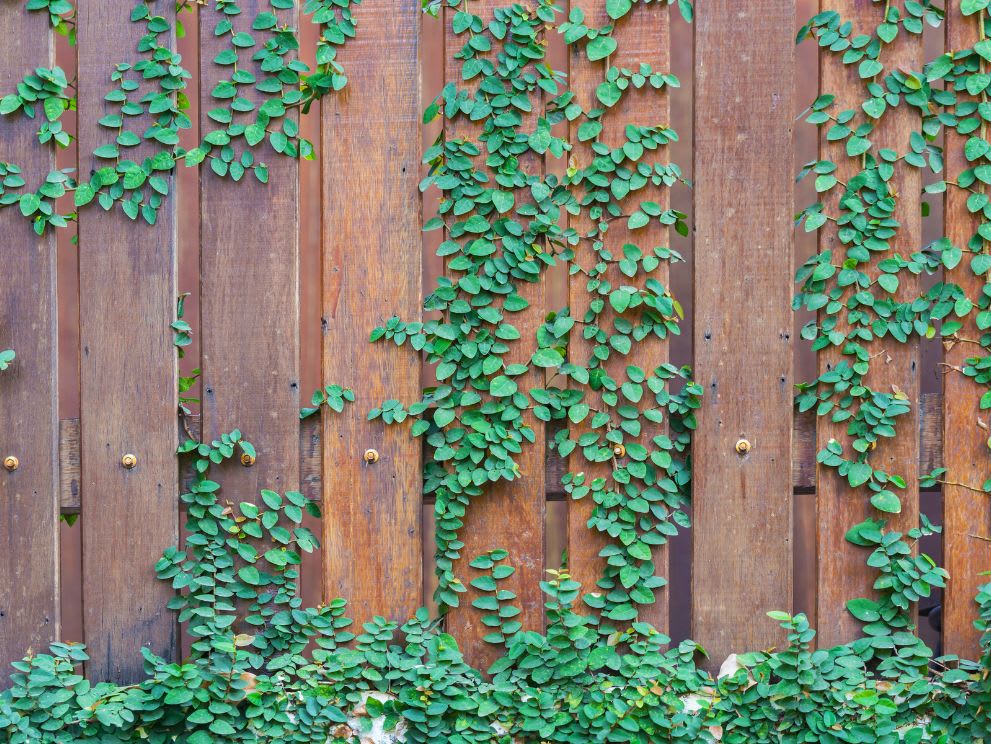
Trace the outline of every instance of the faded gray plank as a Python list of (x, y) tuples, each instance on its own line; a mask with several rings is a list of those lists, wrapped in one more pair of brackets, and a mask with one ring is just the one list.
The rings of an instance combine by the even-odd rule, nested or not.
[[(22, 658), (29, 648), (39, 652), (60, 635), (58, 524), (58, 444), (55, 239), (51, 234), (39, 239), (16, 205), (0, 208), (0, 233), (3, 237), (3, 269), (0, 273), (0, 350), (13, 349), (17, 356), (14, 364), (0, 375), (0, 460), (13, 456), (20, 462), (13, 472), (0, 468), (0, 637), (0, 690), (7, 686), (10, 662)], [(54, 44), (46, 13), (28, 13), (21, 2), (0, 3), (0, 26), (5, 32), (0, 49), (0, 92), (11, 92), (25, 74), (40, 66), (51, 67), (54, 61)], [(51, 144), (41, 146), (36, 137), (40, 121), (19, 114), (4, 118), (0, 140), (0, 160), (20, 166), (29, 190), (36, 189), (56, 163)]]
[[(176, 282), (176, 242), (175, 199), (173, 194), (161, 209), (155, 226), (130, 221), (118, 208), (106, 213), (94, 203), (79, 212), (79, 266), (81, 357), (81, 463), (84, 636), (91, 658), (86, 671), (91, 679), (130, 683), (144, 677), (141, 646), (170, 659), (176, 652), (176, 616), (164, 608), (172, 593), (168, 584), (157, 580), (153, 567), (164, 549), (178, 542), (176, 439), (177, 435), (176, 353), (169, 325), (175, 314)], [(102, 98), (117, 85), (110, 81), (115, 63), (138, 60), (137, 46), (144, 25), (127, 22), (133, 3), (129, 0), (108, 0), (78, 6), (79, 112), (79, 155), (82, 174), (109, 164), (92, 156), (93, 149), (113, 141), (114, 131), (97, 125), (98, 119), (116, 110)], [(172, 22), (175, 12), (171, 0), (157, 0), (150, 8)], [(157, 151), (154, 146), (143, 146), (125, 156), (135, 160)], [(138, 465), (129, 470), (122, 466), (122, 455), (135, 454)], [(151, 119), (132, 122), (129, 128), (140, 135)]]
[[(792, 610), (792, 485), (789, 471), (792, 443), (792, 267), (793, 174), (791, 161), (794, 73), (794, 3), (789, 0), (761, 0), (744, 4), (727, 0), (700, 3), (696, 14), (695, 91), (695, 378), (705, 388), (693, 445), (693, 635), (710, 653), (710, 664), (718, 665), (729, 653), (765, 648), (784, 639), (778, 625), (763, 615), (769, 610)], [(748, 440), (753, 448), (743, 456), (734, 451), (737, 440)]]
[[(254, 148), (255, 161), (268, 164), (269, 184), (260, 183), (250, 172), (239, 182), (216, 176), (205, 162), (201, 172), (201, 325), (203, 437), (213, 439), (237, 427), (257, 450), (257, 461), (249, 468), (233, 462), (217, 474), (227, 498), (233, 501), (258, 501), (261, 488), (282, 492), (299, 489), (299, 417), (298, 162), (275, 152), (267, 141)], [(213, 64), (215, 55), (229, 46), (229, 40), (213, 33), (221, 14), (203, 10), (200, 15), (201, 76), (200, 94), (201, 134), (223, 127), (208, 117), (208, 112), (221, 104), (210, 95), (217, 82), (229, 76), (230, 68)], [(241, 0), (241, 15), (230, 17), (237, 31), (248, 31), (258, 12), (272, 10), (265, 0)], [(250, 60), (253, 50), (240, 50), (241, 66), (263, 79), (259, 64)], [(241, 96), (258, 103), (263, 97), (250, 84), (239, 88)], [(297, 10), (279, 11), (281, 19), (296, 27)], [(242, 124), (254, 122), (252, 113), (236, 119)], [(266, 32), (252, 32), (260, 45)], [(245, 146), (238, 138), (238, 154)]]

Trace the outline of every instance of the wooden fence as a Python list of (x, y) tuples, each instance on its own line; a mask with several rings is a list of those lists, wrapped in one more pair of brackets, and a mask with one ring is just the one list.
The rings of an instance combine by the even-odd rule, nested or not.
[[(422, 16), (419, 0), (362, 0), (357, 38), (339, 53), (350, 84), (300, 121), (319, 152), (315, 164), (271, 156), (268, 185), (182, 170), (154, 229), (96, 209), (80, 212), (77, 246), (64, 235), (38, 238), (16, 210), (0, 210), (0, 347), (17, 349), (17, 363), (0, 376), (0, 457), (17, 457), (18, 468), (0, 472), (0, 664), (62, 637), (89, 644), (89, 677), (127, 681), (141, 676), (140, 646), (174, 657), (181, 645), (173, 615), (163, 610), (171, 590), (151, 570), (162, 551), (180, 538), (179, 488), (187, 476), (177, 464), (177, 360), (170, 327), (178, 292), (191, 292), (187, 308), (197, 335), (182, 368), (201, 367), (199, 412), (185, 424), (209, 439), (238, 426), (259, 451), (253, 466), (230, 465), (219, 475), (229, 498), (252, 499), (261, 488), (302, 490), (324, 502), (322, 558), (304, 563), (303, 590), (308, 601), (345, 596), (358, 622), (379, 613), (400, 620), (430, 597), (431, 507), (421, 496), (420, 444), (403, 428), (366, 421), (366, 411), (388, 397), (413, 401), (431, 371), (405, 349), (367, 343), (370, 329), (393, 315), (420, 318), (424, 291), (443, 270), (419, 228), (436, 205), (419, 191), (421, 143), (437, 134), (436, 124), (420, 125), (420, 110), (458, 70), (444, 54), (446, 21)], [(674, 152), (694, 174), (693, 234), (684, 239), (655, 229), (649, 240), (674, 243), (691, 259), (670, 278), (689, 310), (684, 340), (638, 347), (633, 361), (651, 369), (667, 359), (692, 363), (705, 392), (694, 444), (693, 528), (656, 562), (673, 583), (649, 618), (660, 627), (699, 639), (717, 663), (729, 652), (768, 647), (782, 639), (765, 610), (798, 608), (809, 612), (825, 644), (849, 639), (857, 631), (843, 601), (867, 593), (874, 574), (842, 534), (864, 515), (864, 498), (815, 463), (815, 452), (833, 435), (830, 426), (793, 412), (793, 383), (833, 360), (826, 352), (816, 362), (798, 339), (791, 304), (794, 262), (815, 248), (793, 236), (795, 152), (815, 150), (815, 129), (794, 121), (815, 90), (815, 50), (795, 51), (794, 29), (813, 9), (810, 2), (698, 0), (694, 27), (660, 12), (620, 27), (621, 50), (660, 69), (677, 68), (686, 86), (647, 111), (636, 100), (616, 116), (673, 122), (684, 138)], [(538, 582), (566, 548), (574, 575), (591, 582), (600, 545), (585, 527), (586, 505), (563, 501), (560, 460), (546, 457), (544, 431), (520, 461), (525, 478), (496, 487), (466, 515), (464, 556), (504, 546), (518, 570), (508, 585), (521, 599), (526, 627), (540, 627), (543, 607)], [(133, 58), (138, 32), (127, 20), (133, 0), (79, 0), (76, 47), (50, 33), (47, 18), (9, 0), (0, 4), (0, 94), (32, 68), (57, 62), (78, 75), (77, 145), (58, 154), (57, 165), (90, 172), (113, 61)], [(919, 437), (903, 436), (883, 450), (891, 473), (925, 472), (940, 464), (982, 483), (988, 464), (987, 434), (974, 425), (977, 389), (960, 376), (948, 376), (942, 391), (933, 373), (937, 359), (912, 343), (892, 346), (883, 382), (897, 384), (916, 404), (909, 415)], [(953, 486), (929, 499), (946, 525), (941, 549), (953, 579), (943, 597), (943, 644), (946, 651), (973, 655), (978, 637), (970, 625), (979, 571), (991, 567), (991, 544), (971, 537), (991, 532), (991, 500)], [(190, 16), (178, 44), (200, 70), (190, 90), (197, 138), (216, 78), (213, 27)], [(36, 122), (9, 117), (0, 124), (0, 160), (15, 160), (29, 172), (49, 172), (57, 158), (35, 141)], [(299, 420), (299, 407), (320, 382), (354, 388), (357, 402), (340, 416)], [(457, 609), (446, 621), (473, 661), (484, 661), (483, 630), (472, 609)], [(523, 336), (568, 299), (567, 277), (557, 276), (532, 301)], [(591, 97), (598, 73), (560, 47), (550, 51), (554, 67), (568, 71), (579, 98)], [(861, 86), (835, 59), (821, 60), (823, 87), (853, 98)], [(850, 17), (876, 22), (881, 7), (855, 0), (822, 0)], [(916, 521), (923, 495), (910, 477), (898, 526)], [(923, 44), (914, 37), (895, 43), (907, 67), (921, 68)], [(913, 247), (924, 239), (916, 211), (903, 215)], [(605, 18), (602, 0), (570, 0), (597, 21)], [(901, 141), (909, 124), (895, 116), (880, 135)], [(947, 221), (948, 234), (970, 235), (969, 217)], [(302, 24), (302, 58), (312, 55), (316, 37)], [(947, 29), (947, 49), (961, 39), (954, 14)], [(173, 18), (172, 0), (156, 0), (156, 12)], [(78, 525), (60, 528), (59, 514), (79, 514)], [(898, 191), (915, 194), (921, 183), (905, 181)], [(957, 364), (967, 351), (954, 348), (945, 360)], [(740, 438), (753, 444), (748, 455), (734, 451)], [(381, 454), (373, 465), (362, 458), (369, 447)], [(960, 267), (956, 282), (979, 282)], [(263, 3), (241, 0), (247, 14)]]

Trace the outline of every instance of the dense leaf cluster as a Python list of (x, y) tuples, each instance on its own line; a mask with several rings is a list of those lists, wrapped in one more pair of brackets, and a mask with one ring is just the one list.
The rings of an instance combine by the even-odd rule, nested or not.
[[(842, 108), (828, 91), (813, 102), (806, 120), (822, 128), (840, 162), (824, 159), (807, 164), (801, 176), (813, 175), (820, 200), (799, 215), (809, 232), (826, 226), (837, 238), (803, 265), (796, 276), (801, 288), (793, 305), (818, 313), (802, 332), (817, 351), (831, 349), (838, 358), (815, 382), (798, 386), (797, 406), (846, 424), (851, 450), (834, 438), (819, 454), (818, 462), (836, 469), (852, 488), (866, 488), (878, 516), (853, 527), (846, 538), (856, 545), (878, 547), (867, 562), (881, 571), (877, 583), (880, 600), (852, 599), (848, 606), (869, 635), (889, 635), (876, 625), (879, 614), (888, 629), (910, 629), (909, 607), (945, 583), (946, 573), (925, 555), (913, 555), (911, 548), (921, 533), (937, 529), (926, 521), (909, 535), (911, 546), (896, 533), (884, 532), (884, 516), (903, 510), (898, 491), (907, 487), (903, 477), (885, 472), (872, 461), (877, 444), (895, 436), (898, 417), (909, 413), (911, 404), (902, 390), (877, 390), (870, 385), (872, 364), (888, 362), (884, 351), (872, 352), (871, 345), (884, 340), (905, 343), (912, 339), (940, 337), (947, 348), (960, 343), (973, 344), (981, 352), (956, 371), (973, 378), (985, 388), (973, 412), (976, 427), (980, 410), (991, 407), (990, 368), (991, 284), (985, 283), (979, 297), (971, 297), (948, 276), (919, 291), (907, 289), (912, 278), (954, 270), (965, 261), (974, 275), (986, 279), (990, 268), (991, 209), (984, 184), (991, 182), (987, 126), (991, 113), (987, 96), (991, 43), (985, 39), (988, 2), (962, 3), (954, 11), (954, 22), (973, 22), (977, 41), (973, 47), (945, 52), (916, 71), (888, 63), (885, 52), (904, 35), (921, 35), (925, 23), (939, 27), (946, 13), (930, 2), (879, 3), (880, 26), (860, 31), (834, 11), (820, 12), (801, 29), (798, 40), (809, 37), (858, 73), (867, 98), (856, 108)], [(945, 237), (905, 256), (905, 229), (895, 214), (900, 200), (915, 197), (898, 193), (902, 175), (926, 168), (938, 178), (923, 189), (926, 194), (940, 194), (951, 188), (967, 192), (966, 210), (974, 216), (974, 233), (963, 247)], [(942, 133), (957, 133), (968, 166), (961, 173), (944, 175), (944, 151), (939, 145)], [(887, 116), (913, 122), (904, 143), (882, 137), (892, 147), (883, 147), (872, 141)], [(973, 315), (980, 338), (967, 338), (963, 322)], [(923, 480), (928, 487), (944, 482), (942, 467)], [(964, 486), (978, 493), (991, 491), (991, 482)]]
[[(426, 493), (435, 493), (437, 600), (441, 608), (456, 607), (467, 587), (455, 574), (465, 516), (472, 501), (495, 481), (521, 478), (518, 456), (535, 438), (533, 426), (555, 421), (568, 422), (551, 445), (570, 463), (564, 486), (574, 499), (589, 498), (596, 504), (588, 527), (619, 539), (602, 551), (607, 571), (584, 602), (601, 611), (603, 635), (638, 617), (640, 606), (654, 603), (664, 579), (656, 574), (652, 552), (689, 523), (685, 513), (690, 477), (687, 449), (701, 390), (687, 371), (666, 364), (650, 371), (622, 362), (639, 342), (678, 333), (681, 307), (655, 275), (663, 264), (681, 258), (665, 245), (608, 244), (610, 226), (619, 221), (632, 239), (649, 224), (672, 225), (685, 232), (684, 215), (640, 195), (648, 187), (670, 187), (683, 181), (680, 168), (662, 155), (678, 135), (668, 126), (628, 124), (620, 145), (611, 148), (601, 138), (608, 111), (633, 89), (678, 86), (677, 78), (643, 63), (633, 70), (609, 62), (617, 47), (613, 24), (591, 29), (577, 7), (558, 28), (567, 44), (582, 46), (590, 61), (604, 60), (603, 81), (596, 89), (597, 106), (585, 111), (562, 75), (546, 65), (546, 35), (560, 10), (551, 2), (543, 0), (532, 9), (519, 4), (496, 10), (490, 22), (452, 2), (452, 30), (466, 41), (454, 57), (461, 61), (462, 87), (451, 81), (428, 109), (427, 118), (443, 115), (447, 132), (424, 155), (430, 171), (420, 188), (440, 191), (439, 215), (424, 228), (446, 230), (439, 250), (448, 270), (423, 307), (438, 318), (409, 324), (395, 317), (370, 336), (415, 348), (434, 368), (438, 384), (412, 405), (390, 399), (370, 414), (392, 424), (413, 416), (412, 434), (423, 437), (431, 452), (425, 472)], [(583, 312), (565, 308), (548, 316), (538, 330), (533, 353), (513, 317), (530, 309), (528, 286), (542, 281), (548, 268), (564, 263), (575, 282), (584, 280), (589, 297)], [(583, 147), (582, 165), (573, 157), (563, 177), (544, 172), (542, 156), (569, 157)], [(633, 9), (630, 3), (610, 3), (609, 17), (619, 20)], [(554, 135), (554, 126), (568, 122), (578, 141)], [(587, 358), (570, 342), (580, 335)], [(514, 353), (514, 342), (530, 356)]]
[[(79, 209), (95, 201), (106, 211), (118, 207), (129, 218), (155, 224), (158, 212), (171, 190), (173, 173), (180, 162), (191, 168), (207, 161), (214, 174), (237, 181), (249, 173), (263, 183), (268, 182), (268, 166), (255, 155), (263, 141), (281, 156), (312, 159), (313, 145), (299, 135), (297, 110), (307, 111), (314, 101), (345, 86), (348, 81), (335, 54), (357, 32), (351, 9), (361, 0), (308, 0), (302, 15), (321, 29), (313, 68), (298, 59), (298, 31), (287, 21), (295, 0), (271, 0), (249, 19), (235, 0), (213, 0), (211, 14), (202, 11), (203, 23), (211, 23), (221, 48), (212, 59), (212, 69), (224, 71), (209, 93), (217, 105), (205, 113), (214, 128), (206, 130), (199, 145), (188, 150), (180, 145), (180, 131), (192, 128), (185, 91), (191, 74), (175, 47), (176, 27), (164, 16), (155, 14), (151, 0), (139, 0), (129, 19), (143, 30), (137, 45), (138, 60), (115, 63), (112, 80), (117, 86), (103, 97), (110, 111), (98, 121), (108, 139), (92, 151), (98, 165), (86, 178), (75, 179), (71, 170), (52, 171), (37, 189), (27, 184), (16, 164), (0, 162), (0, 207), (16, 204), (40, 235), (50, 226), (60, 228), (75, 220)], [(66, 147), (72, 140), (59, 121), (64, 111), (76, 108), (75, 81), (68, 81), (61, 68), (40, 68), (25, 77), (14, 92), (0, 97), (0, 115), (43, 118), (38, 131), (38, 141)], [(66, 0), (28, 0), (27, 10), (49, 12), (54, 27), (75, 37), (75, 9)], [(71, 193), (74, 211), (61, 214), (55, 201)], [(176, 19), (198, 4), (193, 0), (176, 0)]]

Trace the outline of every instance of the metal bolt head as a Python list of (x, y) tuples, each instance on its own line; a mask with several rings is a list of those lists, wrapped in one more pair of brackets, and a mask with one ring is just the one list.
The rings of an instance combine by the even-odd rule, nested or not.
[(254, 463), (255, 465), (256, 457), (247, 453), (242, 453), (240, 459), (241, 464), (246, 467), (251, 467)]
[(4, 468), (10, 472), (15, 471), (19, 466), (19, 461), (17, 457), (11, 455), (6, 457), (3, 462)]
[(377, 462), (379, 459), (379, 453), (374, 449), (369, 449), (364, 452), (363, 458), (365, 462), (371, 464)]
[(133, 469), (137, 463), (137, 456), (131, 453), (128, 453), (122, 456), (121, 461), (122, 466), (126, 469)]
[(626, 447), (622, 444), (614, 445), (613, 452), (616, 457), (624, 457), (626, 454)]
[(741, 439), (736, 442), (735, 448), (736, 452), (741, 455), (745, 455), (749, 453), (752, 449), (752, 445), (747, 439)]

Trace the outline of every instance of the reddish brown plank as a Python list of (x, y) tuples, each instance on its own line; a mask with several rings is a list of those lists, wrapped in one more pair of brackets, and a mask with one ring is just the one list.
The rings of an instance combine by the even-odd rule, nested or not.
[[(792, 247), (793, 189), (792, 144), (794, 41), (794, 3), (789, 0), (763, 0), (742, 5), (728, 0), (700, 3), (696, 15), (695, 89), (695, 377), (705, 389), (694, 441), (693, 636), (709, 651), (711, 665), (718, 666), (727, 654), (772, 646), (784, 638), (776, 623), (763, 616), (768, 610), (792, 610), (792, 495), (790, 469), (792, 438)], [(748, 440), (753, 449), (741, 456), (734, 450), (738, 440)]]
[[(515, 567), (515, 573), (500, 583), (500, 588), (514, 592), (522, 612), (520, 618), (525, 630), (540, 629), (543, 624), (543, 596), (538, 584), (544, 577), (544, 495), (545, 489), (544, 456), (545, 439), (543, 424), (530, 418), (537, 439), (516, 458), (522, 476), (511, 483), (501, 482), (486, 487), (485, 493), (470, 504), (459, 536), (465, 543), (454, 571), (466, 585), (480, 573), (468, 565), (473, 558), (490, 550), (504, 549), (509, 552), (508, 563)], [(468, 662), (486, 669), (498, 655), (499, 648), (481, 640), (491, 630), (481, 623), (482, 613), (470, 606), (474, 595), (472, 589), (460, 606), (448, 614), (448, 629), (457, 638)], [(545, 285), (541, 283), (517, 287), (530, 304), (528, 308), (507, 318), (521, 334), (521, 339), (513, 343), (505, 358), (506, 363), (528, 363), (533, 352), (535, 335), (545, 315)], [(461, 62), (453, 55), (466, 43), (467, 35), (456, 35), (452, 29), (453, 16), (458, 9), (445, 6), (445, 80), (461, 89), (473, 90), (480, 80), (462, 81)], [(444, 123), (447, 138), (464, 138), (477, 143), (481, 125), (460, 117)], [(507, 6), (504, 0), (477, 0), (468, 9), (488, 24), (495, 8)], [(520, 168), (529, 173), (543, 173), (543, 162), (535, 153), (529, 152), (520, 158)], [(543, 384), (543, 373), (533, 372), (517, 379), (520, 390), (526, 390)], [(540, 96), (534, 95), (534, 114), (524, 116), (523, 130), (533, 131)], [(484, 156), (478, 156), (474, 168), (484, 167)], [(500, 42), (495, 41), (493, 54), (500, 48)]]
[[(249, 468), (233, 462), (217, 475), (227, 497), (234, 501), (258, 500), (261, 488), (281, 492), (300, 489), (299, 409), (298, 161), (274, 152), (267, 139), (253, 149), (255, 161), (268, 165), (269, 183), (262, 184), (249, 172), (238, 182), (216, 176), (206, 162), (201, 169), (200, 236), (200, 282), (203, 438), (211, 439), (236, 428), (257, 448), (257, 461)], [(223, 104), (210, 95), (217, 82), (228, 77), (232, 68), (217, 66), (212, 59), (229, 45), (228, 38), (214, 35), (219, 13), (203, 9), (200, 14), (201, 83), (199, 88), (202, 136), (224, 126), (210, 119), (207, 112)], [(259, 12), (271, 12), (271, 5), (263, 0), (245, 0), (238, 3), (242, 14), (231, 17), (235, 31), (252, 33), (257, 45), (240, 51), (239, 69), (248, 69), (260, 80), (265, 76), (251, 56), (268, 37), (267, 32), (251, 31), (252, 22)], [(239, 86), (239, 94), (258, 104), (264, 97), (251, 84)], [(280, 21), (296, 26), (297, 11), (279, 11)], [(255, 121), (251, 113), (235, 119), (246, 125)], [(237, 155), (246, 147), (243, 138), (237, 138)]]
[[(865, 519), (881, 516), (869, 503), (869, 495), (864, 488), (854, 489), (831, 468), (817, 466), (818, 539), (818, 642), (823, 648), (855, 639), (862, 625), (845, 609), (847, 600), (871, 595), (876, 572), (865, 564), (870, 552), (846, 542), (845, 532)], [(919, 459), (919, 410), (918, 343), (903, 344), (888, 338), (872, 343), (871, 354), (878, 354), (865, 381), (874, 390), (890, 392), (894, 384), (908, 396), (913, 409), (898, 420), (898, 437), (881, 443), (871, 455), (872, 466), (905, 477), (908, 487), (899, 493), (903, 513), (888, 522), (891, 528), (904, 530), (918, 525), (918, 482), (914, 477)], [(910, 196), (900, 201), (894, 217), (902, 224), (892, 248), (906, 255), (921, 245), (921, 218), (915, 197), (921, 189), (920, 170), (900, 167), (891, 185), (898, 194)], [(839, 54), (825, 53), (821, 56), (821, 92), (836, 94), (835, 110), (858, 109), (867, 95), (855, 65), (843, 65)], [(877, 148), (891, 148), (903, 154), (908, 148), (910, 132), (918, 127), (917, 114), (904, 106), (888, 110), (870, 138)], [(823, 10), (835, 10), (853, 24), (855, 34), (874, 29), (881, 22), (883, 6), (856, 0), (824, 0)], [(885, 47), (882, 57), (886, 69), (921, 69), (922, 47), (919, 37), (901, 33), (894, 43)], [(847, 156), (844, 143), (826, 143), (824, 130), (821, 136), (821, 157), (837, 163), (837, 178), (843, 183), (860, 171), (860, 162)], [(831, 438), (847, 443), (846, 424), (834, 424), (822, 418), (818, 421), (817, 450), (824, 448)], [(833, 249), (836, 256), (843, 255), (844, 250), (831, 223), (820, 231), (820, 249)], [(919, 283), (910, 273), (902, 272), (898, 294), (899, 302), (918, 295)], [(843, 357), (833, 347), (818, 354), (820, 374)], [(835, 214), (837, 194), (832, 194), (826, 208)]]
[[(176, 354), (169, 325), (175, 314), (176, 280), (175, 195), (160, 209), (156, 226), (131, 221), (117, 209), (106, 213), (95, 204), (81, 210), (79, 220), (79, 260), (81, 359), (81, 469), (84, 605), (84, 635), (91, 658), (86, 670), (91, 679), (129, 683), (143, 677), (141, 646), (172, 659), (176, 636), (175, 616), (164, 608), (172, 592), (167, 583), (156, 580), (153, 565), (166, 547), (176, 544), (178, 531), (176, 445)], [(109, 164), (92, 156), (93, 149), (113, 141), (114, 132), (97, 124), (97, 120), (114, 110), (102, 99), (114, 86), (110, 79), (116, 61), (135, 61), (143, 24), (124, 22), (134, 4), (126, 0), (82, 4), (78, 9), (79, 127), (80, 170), (84, 174)], [(159, 0), (150, 7), (172, 22), (175, 3)], [(122, 455), (135, 454), (138, 465), (129, 471), (122, 466)], [(149, 123), (145, 118), (129, 127), (139, 135)], [(151, 148), (128, 154), (133, 160), (155, 151)]]
[[(4, 270), (0, 273), (0, 352), (12, 348), (17, 355), (14, 363), (0, 374), (0, 461), (15, 456), (20, 463), (15, 471), (0, 469), (0, 552), (4, 557), (0, 575), (0, 690), (7, 685), (10, 662), (22, 658), (29, 648), (40, 652), (60, 633), (58, 525), (58, 438), (56, 370), (57, 366), (55, 280), (55, 240), (51, 234), (39, 238), (16, 204), (0, 209), (0, 233), (3, 237)], [(54, 64), (54, 44), (46, 13), (28, 13), (21, 3), (0, 3), (0, 26), (7, 34), (0, 48), (0, 91), (11, 93), (23, 76), (39, 66), (50, 67)], [(28, 190), (35, 190), (55, 164), (51, 144), (41, 145), (36, 136), (40, 121), (20, 114), (4, 118), (0, 140), (0, 160), (20, 166)]]
[[(414, 323), (422, 316), (419, 170), (418, 0), (365, 0), (360, 7), (358, 35), (338, 55), (349, 79), (348, 89), (323, 101), (322, 130), (324, 219), (323, 228), (324, 324), (323, 381), (354, 389), (356, 401), (341, 414), (323, 413), (325, 596), (349, 599), (351, 616), (360, 623), (378, 615), (403, 621), (422, 603), (420, 440), (410, 437), (409, 422), (395, 426), (367, 420), (367, 411), (389, 399), (416, 401), (420, 395), (420, 366), (417, 352), (385, 342), (369, 344), (369, 332), (395, 315)], [(363, 453), (373, 448), (379, 461), (366, 464)]]
[[(669, 15), (666, 6), (638, 6), (618, 23), (614, 36), (619, 48), (607, 61), (612, 66), (636, 70), (644, 62), (660, 73), (670, 72)], [(606, 565), (599, 552), (614, 541), (607, 535), (588, 528), (595, 504), (590, 497), (568, 503), (568, 564), (572, 577), (582, 584), (583, 593), (599, 591), (596, 584)], [(669, 126), (669, 93), (646, 86), (639, 91), (631, 90), (603, 117), (602, 143), (617, 148), (625, 142), (625, 126)], [(603, 61), (590, 62), (583, 43), (570, 47), (570, 81), (578, 104), (586, 111), (601, 107), (594, 92), (604, 80), (607, 67)], [(606, 372), (620, 384), (627, 381), (626, 366), (636, 365), (648, 372), (668, 361), (668, 342), (653, 335), (635, 344), (627, 356), (614, 352), (605, 365)], [(606, 246), (615, 256), (621, 256), (624, 244), (633, 243), (649, 255), (655, 246), (669, 246), (669, 230), (655, 220), (646, 228), (630, 232), (620, 220), (608, 228)], [(584, 316), (593, 297), (586, 288), (587, 277), (579, 273), (571, 277), (569, 295), (572, 315), (579, 320)], [(665, 633), (668, 627), (668, 590), (655, 591), (656, 603), (642, 608), (639, 617)], [(600, 0), (581, 0), (571, 5), (583, 9), (587, 26), (600, 27), (612, 22)], [(570, 472), (586, 472), (590, 478), (612, 476), (612, 464), (590, 464), (578, 451), (569, 458)], [(629, 197), (627, 213), (642, 201), (654, 201), (666, 210), (670, 200), (667, 188), (649, 186)], [(569, 345), (571, 360), (582, 365), (591, 359), (595, 344), (585, 340), (576, 328)], [(581, 167), (587, 167), (595, 157), (589, 143), (579, 143), (578, 128), (584, 119), (573, 121), (570, 141), (576, 146), (572, 156)], [(647, 277), (640, 275), (634, 279), (624, 276), (614, 264), (605, 279), (615, 286), (642, 285)], [(655, 575), (668, 578), (670, 562), (666, 545), (654, 550)], [(597, 259), (587, 241), (576, 258), (584, 268), (594, 266)], [(645, 155), (641, 161), (649, 164), (669, 162), (669, 153), (660, 148)], [(668, 286), (668, 265), (664, 262), (649, 276)], [(572, 220), (572, 226), (583, 235), (595, 225), (586, 217)], [(611, 329), (617, 314), (609, 307), (600, 317), (602, 327)], [(639, 441), (649, 447), (651, 438), (661, 432), (647, 424)], [(638, 310), (627, 314), (630, 322), (638, 321)], [(646, 395), (644, 408), (653, 403), (653, 397)], [(560, 477), (548, 485), (559, 487)]]
[[(950, 576), (944, 595), (943, 610), (943, 639), (945, 652), (976, 659), (980, 654), (980, 633), (972, 624), (978, 614), (974, 596), (987, 577), (979, 575), (991, 565), (991, 542), (974, 538), (991, 536), (991, 502), (986, 495), (957, 485), (947, 485), (944, 489), (944, 562)], [(943, 430), (945, 439), (954, 443), (945, 450), (943, 463), (949, 481), (980, 488), (988, 476), (989, 464), (987, 417), (980, 414), (979, 401), (984, 388), (956, 371), (949, 371), (943, 376), (944, 406)], [(972, 215), (966, 205), (968, 192), (950, 187), (945, 196), (945, 232), (954, 245), (965, 249), (965, 259), (954, 269), (946, 272), (946, 281), (957, 283), (975, 302), (989, 277), (973, 275), (966, 248), (980, 223), (979, 215)], [(980, 38), (978, 15), (964, 17), (955, 8), (946, 15), (946, 49), (957, 50), (973, 46)], [(948, 180), (957, 180), (959, 173), (973, 166), (963, 154), (967, 138), (948, 128), (946, 133), (945, 160)], [(966, 342), (944, 342), (944, 363), (950, 367), (961, 368), (969, 357), (981, 354), (976, 347)], [(973, 314), (962, 319), (963, 326), (958, 333), (961, 338), (978, 339), (981, 334)], [(967, 96), (962, 90), (957, 96)]]

